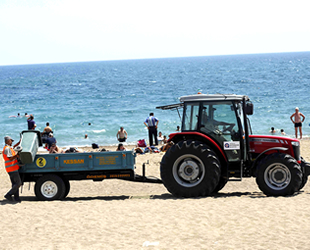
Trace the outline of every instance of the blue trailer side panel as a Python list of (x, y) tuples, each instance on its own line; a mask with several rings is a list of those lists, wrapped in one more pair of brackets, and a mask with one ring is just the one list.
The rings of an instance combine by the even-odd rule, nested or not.
[(136, 155), (131, 151), (118, 151), (114, 152), (98, 152), (80, 153), (58, 154), (38, 154), (36, 155), (33, 163), (26, 164), (20, 169), (20, 173), (33, 173), (56, 172), (72, 172), (89, 171), (116, 170), (134, 170), (135, 166), (135, 159)]

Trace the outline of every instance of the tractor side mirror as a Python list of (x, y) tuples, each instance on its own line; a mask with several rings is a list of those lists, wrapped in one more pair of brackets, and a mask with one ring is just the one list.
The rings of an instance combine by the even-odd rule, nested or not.
[(253, 115), (254, 111), (254, 107), (253, 103), (246, 103), (245, 109), (245, 113), (248, 115)]

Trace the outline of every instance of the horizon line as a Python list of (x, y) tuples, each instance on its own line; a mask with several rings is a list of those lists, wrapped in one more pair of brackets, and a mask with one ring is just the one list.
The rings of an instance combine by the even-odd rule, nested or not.
[(15, 64), (10, 64), (4, 65), (6, 64), (0, 64), (0, 67), (21, 66), (41, 65), (58, 64), (65, 64), (80, 63), (101, 62), (123, 61), (144, 60), (167, 59), (187, 58), (202, 57), (211, 57), (230, 56), (251, 55), (277, 54), (296, 53), (305, 53), (310, 52), (310, 51), (285, 51), (281, 52), (271, 52), (253, 53), (233, 54), (222, 54), (212, 55), (192, 56), (181, 56), (161, 57), (152, 57), (140, 58), (110, 59), (101, 60), (85, 61), (75, 61), (57, 62), (53, 62), (35, 63)]

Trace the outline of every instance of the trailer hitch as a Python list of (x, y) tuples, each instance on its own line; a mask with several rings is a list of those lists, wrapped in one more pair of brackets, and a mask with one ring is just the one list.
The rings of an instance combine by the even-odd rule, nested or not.
[(146, 164), (149, 164), (149, 160), (145, 163), (143, 163), (142, 168), (142, 176), (141, 176), (137, 174), (135, 176), (135, 181), (139, 182), (156, 183), (162, 183), (162, 180), (155, 177), (148, 177), (145, 175), (146, 171), (145, 170)]

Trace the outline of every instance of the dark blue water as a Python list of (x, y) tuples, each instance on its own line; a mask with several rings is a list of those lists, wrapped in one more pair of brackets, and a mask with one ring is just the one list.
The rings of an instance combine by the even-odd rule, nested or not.
[[(150, 112), (154, 112), (156, 117), (160, 120), (159, 129), (166, 135), (174, 131), (180, 122), (177, 112), (157, 110), (155, 107), (168, 104), (177, 103), (180, 96), (194, 94), (200, 91), (204, 93), (229, 93), (249, 95), (254, 104), (255, 110), (251, 120), (254, 134), (267, 134), (272, 126), (279, 130), (283, 128), (289, 136), (293, 136), (294, 128), (289, 118), (297, 105), (306, 118), (303, 129), (305, 137), (310, 134), (309, 126), (310, 116), (308, 105), (310, 70), (310, 52), (294, 53), (267, 54), (159, 59), (112, 61), (58, 64), (11, 66), (0, 66), (0, 82), (2, 98), (0, 109), (2, 114), (0, 120), (1, 124), (0, 137), (9, 135), (18, 140), (20, 131), (27, 129), (26, 118), (8, 118), (12, 115), (28, 113), (34, 114), (35, 119), (38, 129), (42, 131), (46, 122), (50, 122), (59, 146), (76, 145), (80, 146), (95, 143), (102, 145), (117, 145), (116, 134), (120, 126), (124, 126), (129, 135), (128, 142), (133, 145), (140, 138), (147, 138), (147, 131), (143, 123)], [(87, 132), (89, 140), (83, 139)]]

